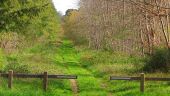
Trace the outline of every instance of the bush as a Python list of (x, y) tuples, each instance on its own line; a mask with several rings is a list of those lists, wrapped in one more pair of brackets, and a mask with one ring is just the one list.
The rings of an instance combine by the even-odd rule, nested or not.
[(156, 49), (154, 53), (152, 54), (154, 55), (152, 55), (147, 58), (146, 59), (146, 64), (144, 68), (145, 71), (151, 72), (160, 71), (165, 72), (169, 72), (170, 70), (170, 51), (164, 48), (158, 48), (160, 49)]
[(5, 73), (6, 72), (9, 70), (13, 70), (14, 72), (23, 73), (28, 73), (29, 72), (28, 67), (28, 65), (21, 64), (17, 58), (18, 57), (13, 56), (9, 56), (8, 58), (7, 56), (7, 64), (4, 69)]

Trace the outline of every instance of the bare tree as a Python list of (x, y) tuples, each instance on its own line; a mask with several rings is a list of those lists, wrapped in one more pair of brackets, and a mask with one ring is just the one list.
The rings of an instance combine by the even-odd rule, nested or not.
[(80, 35), (85, 37), (88, 41), (89, 45), (90, 48), (101, 49), (102, 49), (125, 52), (131, 54), (143, 54), (147, 53), (148, 54), (152, 54), (154, 50), (154, 47), (159, 47), (161, 46), (170, 49), (170, 34), (169, 30), (170, 16), (170, 4), (169, 0), (81, 0), (79, 12), (79, 15), (77, 19), (77, 27), (81, 25), (81, 28), (77, 28), (77, 33), (78, 31)]

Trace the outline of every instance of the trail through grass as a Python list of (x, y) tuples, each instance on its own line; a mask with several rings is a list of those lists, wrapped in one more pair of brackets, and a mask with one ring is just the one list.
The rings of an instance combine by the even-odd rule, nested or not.
[[(70, 41), (66, 40), (67, 41), (63, 41), (63, 43), (59, 48), (57, 52), (58, 52), (57, 59), (56, 59), (58, 62), (61, 61), (60, 63), (65, 65), (67, 69), (65, 72), (67, 74), (73, 74), (78, 75), (78, 80), (79, 92), (79, 96), (152, 96), (158, 96), (162, 93), (162, 96), (168, 96), (170, 91), (169, 83), (165, 82), (157, 82), (159, 83), (154, 82), (150, 82), (146, 84), (146, 90), (145, 94), (140, 93), (139, 88), (140, 88), (139, 83), (140, 82), (119, 81), (109, 81), (109, 76), (112, 75), (121, 75), (122, 73), (128, 75), (133, 75), (133, 71), (131, 74), (131, 70), (132, 71), (138, 70), (133, 68), (138, 65), (129, 64), (137, 62), (135, 63), (141, 62), (136, 59), (132, 57), (127, 57), (122, 58), (121, 56), (114, 57), (117, 59), (119, 58), (121, 60), (115, 60), (114, 62), (114, 58), (106, 57), (104, 58), (108, 61), (102, 60), (102, 58), (95, 58), (98, 60), (94, 60), (95, 62), (100, 63), (108, 63), (108, 65), (101, 64), (93, 65), (95, 64), (89, 65), (91, 61), (87, 62), (89, 61), (82, 62), (82, 59), (84, 56), (90, 60), (91, 57), (86, 54), (96, 55), (95, 51), (90, 51), (93, 53), (86, 52), (86, 50), (77, 50)], [(117, 74), (114, 74), (114, 69), (110, 68), (111, 67), (116, 67), (117, 73), (115, 72)], [(102, 53), (99, 53), (100, 57), (102, 57)], [(81, 64), (83, 63), (88, 63), (86, 64)], [(98, 66), (102, 66), (98, 68), (97, 69)], [(162, 90), (161, 92), (157, 90)], [(109, 63), (109, 59), (111, 64), (110, 64)]]
[[(64, 42), (63, 40), (63, 43), (59, 48), (57, 52), (58, 53), (56, 58), (57, 62), (64, 63), (64, 66), (68, 69), (64, 71), (66, 72), (64, 73), (69, 74), (73, 74), (78, 75), (78, 81), (77, 79), (79, 90), (79, 95), (82, 96), (107, 96), (107, 92), (108, 93), (105, 89), (106, 88), (102, 88), (101, 85), (102, 83), (100, 78), (98, 78), (94, 77), (94, 74), (89, 70), (82, 67), (81, 68), (80, 62), (80, 58), (82, 54), (76, 50), (70, 41), (65, 40)], [(63, 62), (60, 62), (61, 61)]]
[[(137, 58), (116, 53), (98, 51), (86, 49), (79, 48), (75, 47), (71, 41), (63, 39), (61, 43), (56, 45), (52, 44), (44, 44), (35, 46), (17, 55), (17, 58), (25, 64), (28, 64), (29, 66), (30, 73), (40, 73), (46, 71), (50, 74), (56, 74), (77, 75), (78, 77), (77, 81), (78, 89), (78, 96), (169, 96), (170, 92), (170, 82), (146, 82), (146, 89), (144, 94), (140, 93), (139, 88), (139, 82), (129, 81), (109, 81), (109, 76), (113, 75), (116, 76), (128, 75), (129, 76), (133, 75), (138, 75), (137, 70), (143, 64), (140, 64), (141, 60)], [(50, 79), (49, 82), (48, 91), (43, 93), (42, 86), (42, 79), (14, 79), (14, 84), (12, 90), (7, 89), (7, 80), (1, 77), (0, 88), (0, 96), (74, 96), (74, 93), (72, 92), (71, 85), (69, 80), (62, 80)], [(149, 74), (146, 76), (166, 76), (170, 76), (169, 74), (162, 74)]]

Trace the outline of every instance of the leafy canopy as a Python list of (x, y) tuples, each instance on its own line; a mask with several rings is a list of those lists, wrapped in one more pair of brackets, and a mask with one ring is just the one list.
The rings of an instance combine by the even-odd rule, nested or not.
[(0, 15), (1, 13), (0, 18), (0, 31), (17, 31), (24, 27), (32, 21), (35, 17), (39, 16), (39, 13), (44, 10), (47, 5), (49, 4), (50, 0), (0, 0)]

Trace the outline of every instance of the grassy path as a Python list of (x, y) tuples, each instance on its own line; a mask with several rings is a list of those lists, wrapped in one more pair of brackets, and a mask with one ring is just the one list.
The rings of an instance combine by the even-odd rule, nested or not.
[[(60, 44), (55, 45), (47, 44), (34, 46), (33, 48), (30, 48), (22, 53), (16, 54), (12, 57), (18, 59), (18, 61), (22, 61), (23, 64), (28, 64), (30, 73), (40, 73), (46, 71), (50, 74), (59, 74), (78, 75), (78, 80), (74, 81), (75, 80), (63, 80), (49, 79), (49, 84), (47, 92), (42, 91), (42, 79), (14, 79), (12, 91), (7, 88), (7, 79), (1, 78), (0, 81), (0, 96), (75, 96), (73, 95), (80, 96), (169, 96), (170, 92), (170, 82), (146, 82), (146, 90), (145, 94), (140, 93), (139, 88), (139, 82), (121, 81), (108, 81), (110, 75), (119, 75), (117, 76), (124, 75), (130, 75), (128, 70), (132, 71), (134, 68), (132, 64), (131, 65), (132, 61), (139, 61), (135, 59), (130, 57), (120, 56), (113, 54), (109, 52), (97, 53), (97, 51), (87, 50), (80, 50), (73, 45), (71, 41), (67, 40), (62, 40)], [(156, 76), (160, 77), (165, 74), (155, 74), (148, 74), (147, 76), (151, 75), (156, 77)], [(166, 74), (164, 76), (170, 76), (170, 74)], [(82, 61), (85, 56), (86, 60)], [(91, 58), (93, 62), (91, 64)], [(131, 74), (132, 76), (136, 74)], [(95, 55), (91, 56), (88, 55)]]
[(63, 42), (62, 46), (61, 44), (57, 52), (58, 53), (57, 58), (58, 64), (60, 64), (64, 63), (65, 68), (68, 68), (63, 72), (66, 74), (73, 74), (78, 75), (78, 79), (77, 81), (79, 89), (78, 91), (79, 95), (80, 96), (107, 96), (108, 94), (108, 92), (104, 89), (106, 88), (102, 88), (103, 82), (102, 84), (102, 79), (98, 78), (97, 79), (91, 71), (80, 66), (80, 61), (81, 53), (77, 52), (73, 45), (72, 46), (70, 41), (63, 41)]
[[(66, 74), (73, 74), (78, 75), (79, 79), (78, 77), (77, 83), (79, 88), (78, 92), (78, 96), (160, 96), (161, 93), (162, 95), (163, 96), (169, 96), (170, 88), (170, 87), (166, 86), (170, 84), (167, 82), (157, 82), (159, 83), (154, 82), (150, 82), (146, 84), (146, 89), (147, 87), (145, 94), (140, 93), (139, 88), (139, 82), (120, 81), (115, 81), (113, 82), (109, 81), (107, 77), (110, 75), (100, 73), (102, 74), (102, 77), (98, 76), (96, 76), (96, 73), (92, 70), (96, 70), (94, 66), (92, 69), (86, 68), (81, 66), (81, 60), (80, 60), (83, 55), (82, 55), (81, 51), (76, 50), (70, 41), (65, 40), (59, 48), (57, 53), (58, 53), (56, 60), (58, 61), (58, 64), (62, 64), (63, 63), (65, 67), (66, 65), (66, 70), (63, 72)], [(163, 94), (159, 91), (157, 90), (162, 90)], [(113, 66), (115, 66), (114, 63)], [(125, 67), (127, 66), (125, 65), (124, 65)], [(122, 68), (124, 67), (122, 66), (121, 66)], [(119, 60), (122, 61), (124, 60)], [(120, 65), (115, 65), (118, 66)], [(154, 76), (153, 74), (152, 76)], [(121, 65), (121, 62), (120, 63)], [(106, 70), (107, 72), (107, 69)]]

